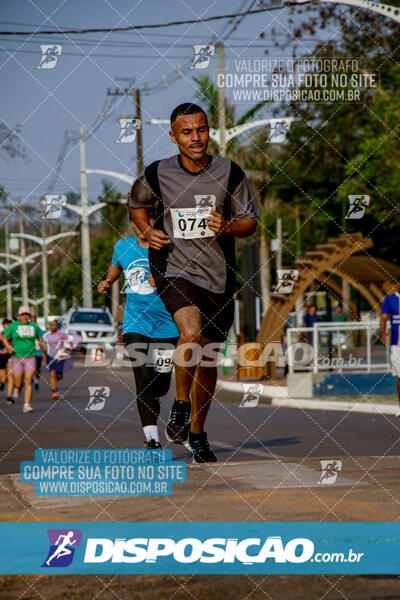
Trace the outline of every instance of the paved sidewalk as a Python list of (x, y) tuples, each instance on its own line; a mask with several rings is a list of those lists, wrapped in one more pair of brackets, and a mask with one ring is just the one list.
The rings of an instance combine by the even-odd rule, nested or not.
[(36, 497), (31, 483), (20, 483), (18, 474), (0, 476), (0, 520), (5, 521), (95, 521), (149, 521), (227, 521), (394, 521), (400, 518), (400, 456), (368, 457), (345, 457), (335, 458), (343, 463), (335, 483), (328, 485), (319, 483), (322, 471), (319, 458), (296, 460), (278, 459), (196, 465), (188, 464), (186, 483), (174, 484), (172, 496), (138, 497)]
[(387, 415), (398, 415), (399, 411), (399, 406), (398, 399), (394, 396), (380, 396), (376, 395), (366, 396), (339, 396), (312, 398), (288, 398), (287, 387), (284, 380), (273, 381), (267, 380), (243, 380), (237, 381), (230, 378), (219, 377), (216, 389), (231, 392), (237, 394), (243, 394), (243, 389), (242, 384), (251, 383), (263, 384), (263, 393), (259, 400), (259, 404), (265, 405), (305, 409), (326, 410), (351, 412), (372, 413)]

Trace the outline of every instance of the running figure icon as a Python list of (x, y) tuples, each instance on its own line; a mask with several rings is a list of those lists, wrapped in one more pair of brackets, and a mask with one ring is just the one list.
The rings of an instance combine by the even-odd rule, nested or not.
[[(74, 535), (74, 531), (70, 531), (64, 535), (59, 535), (59, 536), (55, 543), (57, 547), (54, 553), (46, 560), (45, 564), (49, 566), (51, 561), (56, 558), (60, 558), (64, 556), (72, 554), (74, 551), (66, 546), (71, 545), (78, 543), (76, 539), (72, 539)], [(62, 542), (59, 541), (62, 540)]]

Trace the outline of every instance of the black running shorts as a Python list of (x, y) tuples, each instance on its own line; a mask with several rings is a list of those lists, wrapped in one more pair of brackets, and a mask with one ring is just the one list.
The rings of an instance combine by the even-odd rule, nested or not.
[(157, 290), (167, 309), (172, 316), (180, 309), (187, 306), (196, 306), (200, 310), (202, 318), (202, 335), (214, 342), (223, 342), (227, 337), (229, 331), (233, 323), (234, 313), (234, 300), (232, 294), (216, 294), (196, 285), (182, 277), (168, 278), (159, 275), (154, 277)]

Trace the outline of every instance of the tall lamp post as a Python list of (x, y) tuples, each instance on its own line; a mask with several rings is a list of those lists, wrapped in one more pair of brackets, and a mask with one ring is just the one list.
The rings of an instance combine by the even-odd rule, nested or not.
[(45, 237), (41, 237), (30, 234), (20, 233), (13, 233), (9, 236), (12, 238), (17, 238), (28, 239), (38, 244), (42, 247), (41, 256), (42, 254), (42, 279), (44, 306), (44, 316), (46, 319), (49, 315), (50, 309), (49, 305), (48, 282), (47, 254), (49, 254), (47, 247), (49, 244), (59, 239), (66, 237), (75, 236), (79, 234), (76, 232), (65, 232)]
[[(34, 252), (27, 256), (20, 256), (11, 254), (7, 252), (1, 252), (0, 257), (6, 257), (6, 262), (4, 263), (0, 262), (0, 267), (6, 271), (8, 280), (10, 277), (10, 271), (17, 267), (22, 267), (23, 264), (31, 263), (43, 253), (39, 252)], [(21, 285), (19, 284), (12, 284), (9, 282), (4, 286), (7, 291), (7, 317), (12, 318), (12, 295), (11, 288)], [(24, 288), (27, 283), (27, 279), (22, 278), (21, 280), (23, 296), (25, 299), (29, 297), (29, 290)], [(11, 259), (15, 262), (10, 262)], [(52, 254), (52, 251), (48, 252)]]
[[(89, 221), (89, 217), (97, 211), (108, 205), (108, 202), (99, 202), (89, 206), (87, 199), (87, 174), (104, 174), (118, 179), (132, 185), (134, 178), (125, 174), (109, 170), (95, 169), (86, 169), (85, 161), (81, 154), (81, 207), (67, 202), (63, 207), (79, 215), (81, 223), (82, 271), (82, 301), (85, 308), (92, 308), (93, 301), (92, 288), (91, 265), (90, 230)], [(126, 203), (126, 199), (121, 199), (119, 203)]]

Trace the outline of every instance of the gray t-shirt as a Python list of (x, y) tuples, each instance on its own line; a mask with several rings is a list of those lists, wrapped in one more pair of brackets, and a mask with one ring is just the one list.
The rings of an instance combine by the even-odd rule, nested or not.
[(165, 232), (173, 243), (159, 251), (150, 249), (149, 254), (150, 267), (156, 280), (158, 276), (173, 277), (182, 277), (203, 288), (215, 293), (233, 293), (236, 274), (236, 262), (234, 237), (227, 234), (215, 235), (208, 227), (205, 220), (213, 205), (228, 220), (238, 220), (246, 217), (257, 218), (261, 213), (252, 188), (246, 176), (240, 167), (230, 159), (219, 157), (210, 157), (209, 163), (201, 172), (192, 173), (182, 165), (179, 154), (173, 157), (152, 163), (136, 181), (132, 187), (129, 205), (133, 208), (156, 208), (156, 222), (155, 227)]

